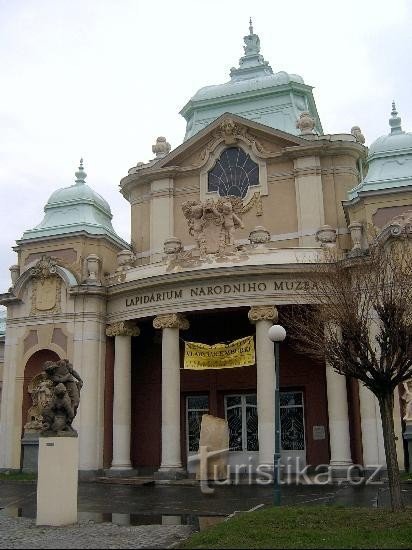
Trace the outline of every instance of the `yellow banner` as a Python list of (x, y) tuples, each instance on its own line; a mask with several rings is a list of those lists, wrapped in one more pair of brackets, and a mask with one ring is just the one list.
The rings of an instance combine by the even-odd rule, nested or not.
[(215, 369), (232, 368), (246, 366), (255, 364), (255, 353), (253, 336), (249, 336), (241, 339), (236, 340), (228, 344), (217, 344), (210, 346), (205, 344), (192, 342), (185, 342), (184, 368), (194, 370)]

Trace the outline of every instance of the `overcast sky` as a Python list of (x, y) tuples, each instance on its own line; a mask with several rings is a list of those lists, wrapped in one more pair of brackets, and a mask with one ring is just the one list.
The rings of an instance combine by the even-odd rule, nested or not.
[(89, 184), (109, 201), (114, 216), (113, 224), (120, 236), (129, 241), (129, 206), (118, 191), (119, 181), (137, 161), (147, 161), (152, 157), (151, 146), (158, 135), (164, 135), (174, 148), (183, 141), (185, 122), (178, 112), (200, 87), (228, 81), (230, 68), (238, 63), (250, 15), (261, 42), (261, 52), (275, 70), (300, 74), (314, 89), (315, 100), (325, 133), (349, 132), (352, 125), (360, 125), (368, 144), (387, 131), (391, 102), (395, 98), (405, 131), (412, 131), (412, 3), (407, 0), (367, 1), (296, 0), (289, 2), (270, 0), (210, 0), (203, 2), (188, 0), (0, 0), (0, 293), (10, 287), (9, 266), (17, 261), (11, 248), (24, 231), (41, 222), (45, 203), (54, 190), (72, 184), (79, 159), (83, 155)]

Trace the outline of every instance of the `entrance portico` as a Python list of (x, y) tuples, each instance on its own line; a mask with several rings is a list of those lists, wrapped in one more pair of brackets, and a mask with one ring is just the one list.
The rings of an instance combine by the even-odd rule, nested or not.
[[(233, 467), (237, 464), (250, 464), (254, 469), (260, 464), (273, 466), (274, 428), (274, 347), (267, 336), (267, 330), (277, 318), (277, 309), (270, 305), (219, 309), (190, 312), (184, 314), (161, 314), (154, 318), (139, 319), (140, 337), (132, 339), (129, 369), (131, 374), (130, 463), (128, 467), (143, 472), (155, 471), (158, 479), (175, 479), (184, 475), (185, 471), (193, 472), (193, 465), (187, 464), (188, 457), (193, 454), (193, 445), (199, 435), (198, 431), (201, 414), (207, 413), (227, 419), (232, 433), (232, 445), (236, 438), (244, 438), (229, 454), (229, 462)], [(303, 356), (296, 355), (286, 342), (281, 350), (281, 386), (282, 404), (281, 417), (285, 427), (283, 460), (290, 470), (308, 465), (329, 464), (329, 431), (326, 395), (327, 379), (325, 366), (315, 364)], [(219, 341), (229, 341), (249, 335), (256, 336), (256, 366), (215, 371), (189, 371), (183, 369), (184, 340), (213, 344)], [(256, 418), (256, 434), (254, 430), (254, 418)], [(116, 453), (113, 452), (113, 468)], [(117, 430), (113, 424), (113, 435)]]

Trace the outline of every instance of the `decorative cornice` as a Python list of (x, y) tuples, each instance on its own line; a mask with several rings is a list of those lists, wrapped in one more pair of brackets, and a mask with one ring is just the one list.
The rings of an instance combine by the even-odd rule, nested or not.
[(248, 317), (251, 322), (254, 323), (261, 320), (274, 321), (278, 321), (278, 312), (276, 306), (252, 306), (248, 313)]
[(132, 321), (121, 321), (107, 326), (106, 331), (106, 335), (110, 337), (117, 336), (125, 336), (134, 337), (139, 336), (140, 330), (136, 324)]
[(188, 321), (182, 314), (176, 313), (170, 314), (162, 314), (156, 317), (153, 321), (153, 326), (155, 329), (176, 328), (183, 330), (187, 330), (190, 326)]

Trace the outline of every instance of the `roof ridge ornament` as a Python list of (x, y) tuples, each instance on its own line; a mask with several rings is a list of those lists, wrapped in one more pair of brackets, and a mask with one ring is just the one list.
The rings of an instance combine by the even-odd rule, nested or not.
[(391, 128), (391, 134), (396, 134), (405, 133), (402, 131), (401, 122), (401, 117), (398, 116), (398, 112), (396, 109), (395, 101), (393, 99), (392, 106), (391, 117), (389, 120), (389, 124)]
[(87, 177), (87, 173), (84, 171), (83, 162), (83, 158), (81, 158), (80, 161), (79, 168), (78, 166), (78, 171), (75, 172), (76, 179), (75, 182), (76, 185), (80, 185), (85, 184), (85, 178)]

